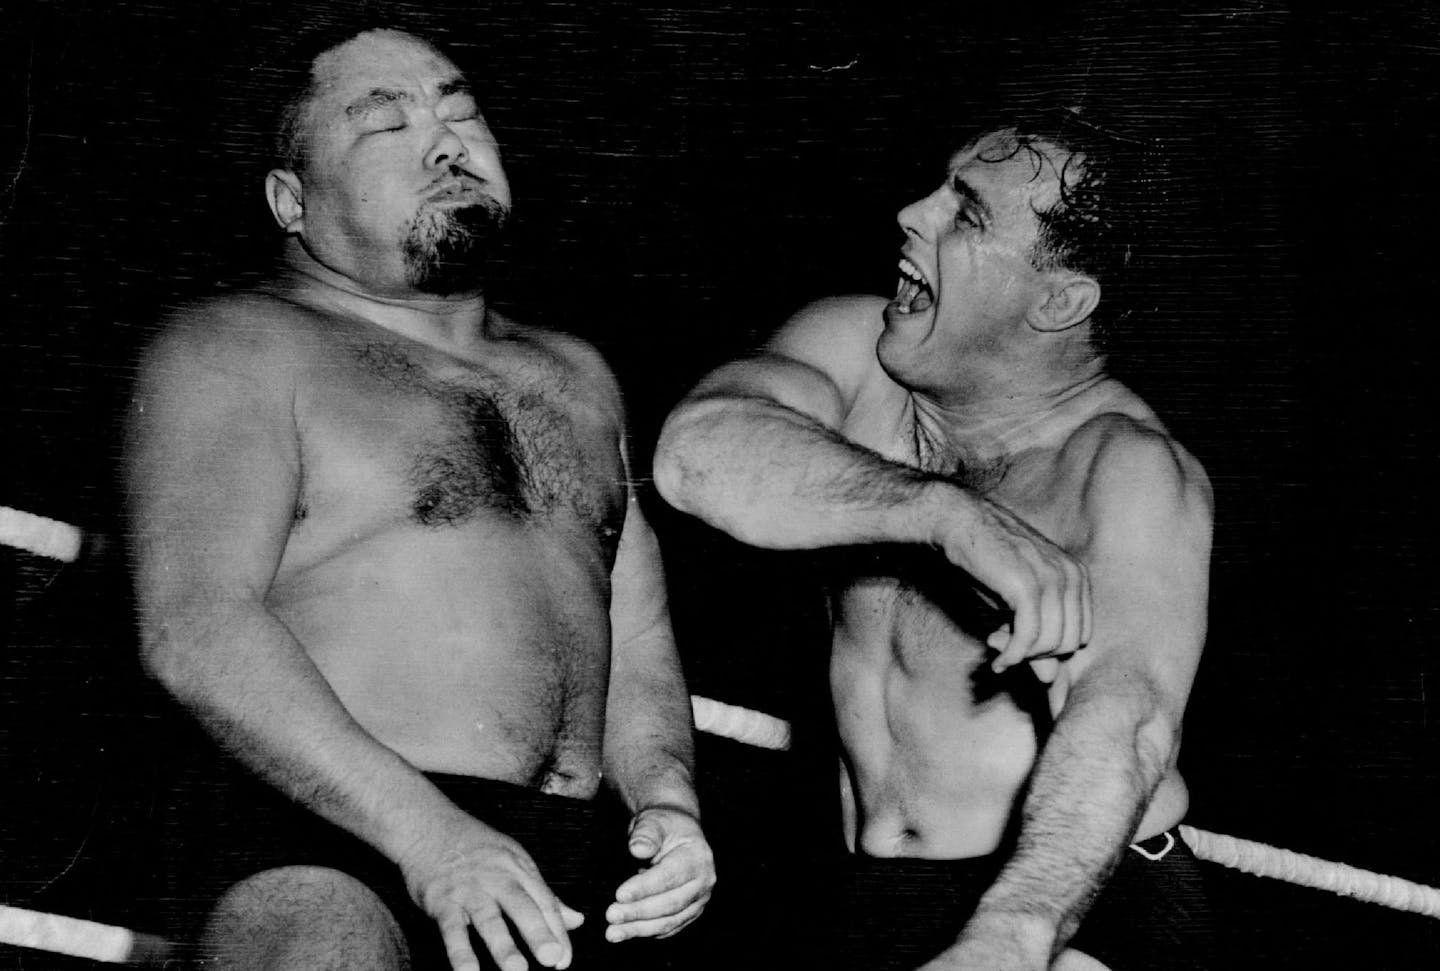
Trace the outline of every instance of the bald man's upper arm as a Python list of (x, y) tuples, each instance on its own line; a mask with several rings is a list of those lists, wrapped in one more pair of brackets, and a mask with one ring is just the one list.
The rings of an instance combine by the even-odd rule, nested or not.
[(151, 346), (143, 360), (128, 417), (127, 486), (138, 595), (146, 628), (174, 622), (204, 602), (235, 598), (260, 601), (271, 584), (292, 523), (299, 489), (300, 457), (290, 378), (296, 357), (284, 351), (292, 343), (271, 318), (248, 318), (241, 308), (208, 308), (178, 317)]

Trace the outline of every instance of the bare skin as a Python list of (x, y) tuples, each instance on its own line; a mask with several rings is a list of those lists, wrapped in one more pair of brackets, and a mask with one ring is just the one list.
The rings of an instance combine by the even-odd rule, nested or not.
[[(700, 914), (715, 878), (692, 784), (689, 704), (670, 632), (658, 551), (629, 483), (619, 388), (598, 355), (582, 342), (519, 325), (491, 310), (477, 287), (437, 295), (416, 289), (401, 253), (405, 226), (457, 207), (510, 200), (495, 144), (452, 64), (408, 35), (374, 31), (320, 58), (308, 171), (272, 173), (267, 192), (287, 242), (288, 273), (270, 287), (180, 313), (148, 351), (132, 407), (128, 473), (145, 657), (149, 669), (240, 758), (303, 805), (368, 842), (398, 865), (416, 902), (436, 920), (455, 971), (477, 968), (469, 927), (506, 971), (525, 967), (505, 919), (541, 964), (565, 968), (573, 957), (568, 935), (583, 918), (552, 893), (523, 846), (454, 806), (423, 776), (428, 770), (500, 780), (586, 800), (606, 779), (634, 813), (628, 845), (642, 871), (617, 889), (607, 938), (671, 935)], [(308, 873), (285, 893), (343, 896), (344, 888)], [(275, 923), (259, 915), (248, 928), (232, 911), (220, 925), (239, 938)], [(318, 916), (299, 936), (339, 934)], [(273, 894), (238, 894), (239, 911)]]
[[(1082, 275), (1032, 266), (1036, 211), (1054, 203), (1062, 160), (1008, 154), (1002, 132), (956, 156), (946, 185), (900, 214), (907, 236), (905, 274), (897, 298), (840, 298), (815, 305), (791, 320), (762, 355), (712, 373), (670, 417), (656, 454), (657, 483), (668, 500), (749, 542), (775, 548), (845, 547), (849, 572), (833, 593), (832, 693), (844, 754), (839, 787), (850, 848), (870, 855), (960, 859), (992, 854), (1012, 825), (1019, 830), (1014, 852), (954, 945), (926, 969), (1039, 969), (1083, 961), (1066, 948), (1092, 895), (1131, 841), (1162, 832), (1183, 818), (1189, 798), (1175, 765), (1181, 718), (1204, 638), (1211, 509), (1206, 475), (1137, 396), (1107, 376), (1087, 337), (1099, 285)], [(1009, 628), (996, 632), (995, 605), (1015, 611)]]

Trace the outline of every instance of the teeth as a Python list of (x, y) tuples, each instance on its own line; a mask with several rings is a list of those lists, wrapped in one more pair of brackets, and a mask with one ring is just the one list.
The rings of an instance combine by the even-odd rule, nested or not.
[(898, 283), (896, 296), (893, 303), (899, 313), (906, 314), (926, 310), (933, 304), (933, 297), (929, 282), (921, 271), (907, 258), (902, 257), (897, 264), (901, 275)]

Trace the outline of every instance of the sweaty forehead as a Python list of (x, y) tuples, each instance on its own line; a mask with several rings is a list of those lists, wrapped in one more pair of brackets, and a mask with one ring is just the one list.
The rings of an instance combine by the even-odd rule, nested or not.
[(1063, 176), (1073, 183), (1079, 172), (1078, 166), (1066, 164), (1074, 161), (1083, 163), (1083, 156), (1074, 157), (1066, 150), (1042, 140), (1021, 138), (1012, 130), (1001, 130), (983, 135), (955, 153), (950, 162), (950, 174), (976, 187), (984, 194), (1001, 193), (1019, 195), (1039, 208), (1047, 208), (1058, 194), (1060, 180)]

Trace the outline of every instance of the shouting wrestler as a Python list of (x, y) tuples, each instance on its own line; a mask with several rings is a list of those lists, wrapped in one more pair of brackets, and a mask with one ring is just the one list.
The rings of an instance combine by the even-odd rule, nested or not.
[(656, 483), (669, 502), (750, 544), (773, 549), (833, 549), (831, 689), (843, 754), (839, 793), (852, 877), (841, 948), (855, 967), (989, 970), (1087, 966), (1085, 954), (1114, 968), (1208, 966), (1194, 933), (1206, 925), (1196, 863), (1173, 833), (1188, 808), (1187, 790), (1176, 767), (1181, 721), (1204, 641), (1212, 512), (1207, 476), (1143, 401), (1107, 374), (1105, 337), (1121, 303), (1102, 299), (1102, 288), (1123, 283), (1131, 234), (1127, 217), (1145, 202), (1144, 170), (1107, 134), (1062, 114), (986, 133), (954, 153), (939, 188), (899, 213), (904, 238), (896, 296), (827, 299), (794, 316), (760, 355), (716, 370), (670, 416), (656, 454)]
[(588, 927), (610, 941), (670, 935), (699, 916), (715, 878), (693, 787), (690, 706), (673, 645), (656, 543), (631, 490), (620, 396), (612, 375), (590, 346), (504, 317), (485, 301), (484, 254), (509, 214), (510, 194), (495, 141), (461, 72), (431, 45), (404, 32), (371, 29), (320, 50), (282, 120), (280, 161), (264, 188), (285, 240), (284, 271), (266, 286), (194, 307), (172, 319), (146, 354), (130, 414), (127, 483), (146, 668), (243, 764), (302, 808), (268, 830), (246, 806), (224, 807), (262, 868), (221, 898), (204, 932), (212, 966), (284, 968), (481, 967), (570, 966), (582, 924), (592, 805), (604, 779), (627, 807), (633, 876), (603, 891)]

